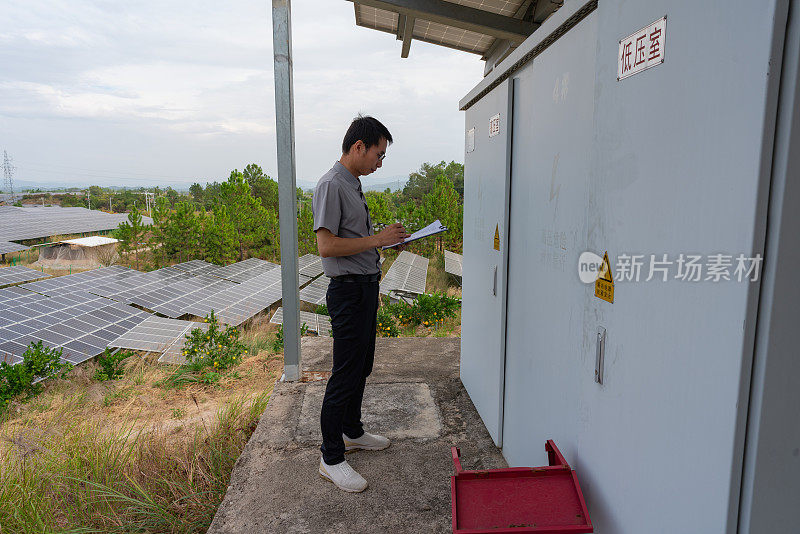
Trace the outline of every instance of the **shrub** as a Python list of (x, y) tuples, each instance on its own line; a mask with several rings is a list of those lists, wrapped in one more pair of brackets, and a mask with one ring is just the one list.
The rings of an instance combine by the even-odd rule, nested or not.
[(378, 309), (377, 318), (377, 334), (381, 337), (399, 337), (400, 331), (394, 318), (386, 307), (382, 307)]
[(330, 315), (326, 305), (324, 304), (319, 304), (315, 309), (315, 313), (317, 314), (329, 316)]
[(412, 304), (408, 304), (402, 301), (392, 304), (384, 305), (381, 309), (385, 308), (387, 313), (396, 318), (401, 326), (415, 326), (422, 325), (426, 327), (431, 327), (450, 317), (455, 317), (461, 302), (459, 298), (449, 297), (442, 293), (420, 294)]
[(106, 348), (104, 352), (98, 356), (97, 362), (99, 366), (94, 375), (93, 379), (100, 381), (116, 380), (122, 377), (124, 372), (122, 362), (130, 355), (128, 352), (122, 351), (113, 354), (109, 348)]
[(176, 386), (188, 383), (202, 383), (212, 385), (217, 383), (222, 376), (220, 372), (240, 363), (248, 348), (239, 339), (240, 332), (233, 326), (228, 326), (223, 329), (213, 311), (204, 321), (209, 325), (207, 332), (199, 328), (192, 329), (185, 337), (183, 354), (186, 358), (186, 362), (175, 371), (166, 381), (170, 384)]
[(43, 345), (42, 340), (31, 344), (23, 355), (23, 361), (15, 365), (10, 365), (5, 362), (0, 363), (0, 411), (2, 411), (13, 398), (22, 395), (29, 397), (36, 395), (41, 389), (40, 381), (52, 377), (64, 378), (72, 367), (69, 363), (61, 362), (62, 349), (54, 349)]

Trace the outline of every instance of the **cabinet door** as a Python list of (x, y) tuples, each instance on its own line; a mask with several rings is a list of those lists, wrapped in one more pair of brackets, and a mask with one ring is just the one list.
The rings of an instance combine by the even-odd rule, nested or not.
[(545, 465), (547, 460), (543, 445), (547, 439), (554, 439), (570, 463), (575, 462), (581, 418), (581, 387), (592, 387), (594, 361), (588, 357), (583, 345), (584, 300), (593, 288), (580, 282), (577, 269), (579, 255), (587, 249), (587, 187), (591, 156), (594, 91), (596, 18), (592, 13), (515, 75), (510, 224), (504, 431), (503, 455), (511, 465)]
[(466, 112), (465, 194), (464, 209), (462, 342), (461, 353), (461, 379), (492, 438), (498, 446), (502, 443), (502, 409), (504, 370), (506, 249), (509, 183), (510, 118), (511, 88), (509, 82), (505, 80)]

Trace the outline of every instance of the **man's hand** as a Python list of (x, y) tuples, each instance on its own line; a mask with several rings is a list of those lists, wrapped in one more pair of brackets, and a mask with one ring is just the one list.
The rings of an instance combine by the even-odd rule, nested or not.
[(386, 246), (395, 245), (411, 235), (407, 233), (401, 223), (396, 223), (389, 225), (379, 233), (375, 235), (377, 246)]

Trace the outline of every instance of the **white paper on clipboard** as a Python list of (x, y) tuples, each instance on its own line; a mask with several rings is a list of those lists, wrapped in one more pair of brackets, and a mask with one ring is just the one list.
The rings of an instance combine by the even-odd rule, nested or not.
[(396, 243), (397, 244), (382, 247), (383, 250), (391, 248), (433, 235), (447, 231), (449, 229), (445, 226), (437, 219), (432, 223), (416, 232), (412, 233), (410, 237), (406, 238), (404, 241)]

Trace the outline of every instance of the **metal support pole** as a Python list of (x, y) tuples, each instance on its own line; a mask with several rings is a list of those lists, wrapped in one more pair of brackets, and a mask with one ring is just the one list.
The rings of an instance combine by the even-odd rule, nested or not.
[(298, 244), (293, 97), (291, 31), (291, 0), (272, 0), (273, 39), (277, 152), (279, 196), (279, 215), (281, 255), (284, 355), (284, 381), (297, 381), (300, 377), (301, 362), (300, 345)]

